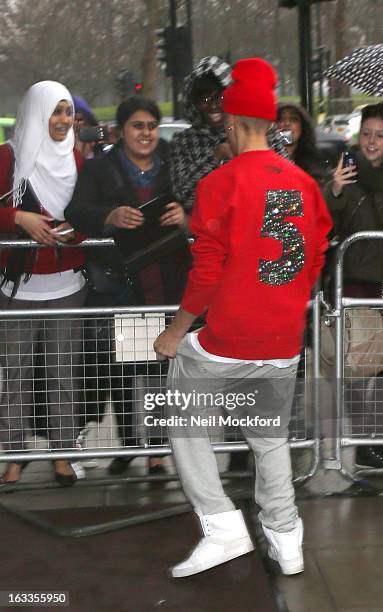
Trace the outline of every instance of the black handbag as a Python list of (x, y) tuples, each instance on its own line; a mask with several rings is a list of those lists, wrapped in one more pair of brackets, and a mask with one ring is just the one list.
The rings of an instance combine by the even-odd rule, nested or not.
[(82, 271), (84, 276), (85, 277), (90, 288), (96, 293), (117, 295), (121, 293), (126, 283), (126, 280), (123, 275), (115, 276), (111, 269), (103, 266), (99, 262), (94, 262), (89, 259), (88, 260)]

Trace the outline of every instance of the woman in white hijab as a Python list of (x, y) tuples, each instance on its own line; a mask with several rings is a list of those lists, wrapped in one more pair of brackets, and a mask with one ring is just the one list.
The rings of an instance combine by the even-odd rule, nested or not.
[[(27, 92), (18, 111), (14, 139), (0, 147), (0, 192), (3, 205), (0, 209), (0, 231), (35, 240), (48, 248), (12, 249), (2, 254), (0, 261), (1, 273), (0, 310), (62, 308), (77, 308), (82, 306), (86, 295), (85, 282), (79, 269), (84, 262), (81, 248), (60, 248), (60, 244), (75, 240), (75, 233), (62, 214), (72, 196), (81, 160), (74, 152), (73, 118), (74, 108), (70, 93), (62, 84), (51, 81), (43, 81), (33, 85)], [(33, 371), (37, 345), (43, 347), (47, 382), (48, 430), (51, 449), (73, 448), (76, 435), (75, 422), (76, 383), (74, 374), (81, 354), (81, 326), (78, 320), (72, 318), (48, 319), (0, 319), (0, 362), (3, 367), (4, 378), (0, 406), (0, 427), (1, 441), (7, 451), (23, 450), (33, 403)], [(74, 484), (76, 477), (68, 461), (54, 461), (56, 479), (63, 486)], [(0, 487), (19, 481), (24, 464), (19, 462), (10, 462), (0, 480)]]

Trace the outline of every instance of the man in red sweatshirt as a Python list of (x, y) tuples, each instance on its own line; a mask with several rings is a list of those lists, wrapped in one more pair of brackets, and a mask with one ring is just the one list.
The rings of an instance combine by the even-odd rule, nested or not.
[[(198, 391), (237, 391), (239, 413), (247, 415), (240, 423), (250, 448), (255, 453), (256, 473), (255, 500), (261, 508), (259, 517), (269, 545), (269, 555), (277, 561), (285, 574), (300, 573), (304, 567), (302, 549), (303, 527), (295, 506), (287, 432), (308, 301), (323, 264), (331, 220), (317, 184), (309, 175), (268, 148), (266, 135), (271, 123), (276, 119), (275, 72), (267, 62), (257, 57), (238, 61), (232, 73), (233, 84), (225, 90), (223, 106), (229, 141), (235, 158), (200, 181), (190, 226), (195, 239), (193, 250), (194, 262), (180, 307), (172, 323), (157, 339), (154, 346), (157, 353), (171, 358), (167, 385), (185, 404), (175, 402), (186, 426), (169, 428), (174, 456), (182, 485), (200, 520), (204, 536), (186, 560), (172, 568), (172, 576), (177, 577), (192, 575), (251, 551), (253, 547), (241, 511), (236, 509), (223, 490), (206, 425), (214, 425), (214, 421), (198, 421), (197, 416), (208, 416), (211, 406), (200, 406)], [(281, 428), (261, 428), (259, 414), (280, 417)], [(206, 325), (199, 332), (187, 333), (195, 319), (206, 311)], [(238, 392), (251, 389), (260, 396), (254, 409), (250, 394)], [(243, 396), (248, 399), (243, 409)]]

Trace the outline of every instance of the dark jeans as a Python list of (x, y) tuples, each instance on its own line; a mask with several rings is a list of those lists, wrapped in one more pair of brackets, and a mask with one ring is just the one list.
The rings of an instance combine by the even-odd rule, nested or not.
[[(116, 362), (114, 346), (114, 316), (109, 316), (85, 319), (84, 328), (84, 352), (83, 356), (84, 388), (84, 410), (80, 417), (80, 423), (83, 427), (88, 423), (93, 422), (100, 423), (104, 415), (107, 401), (110, 393), (117, 422), (120, 440), (124, 447), (138, 444), (135, 429), (136, 415), (134, 411), (134, 397), (135, 377), (140, 376), (146, 377), (149, 385), (151, 378), (166, 375), (165, 369), (168, 365), (157, 362)], [(136, 303), (129, 287), (126, 292), (119, 296), (89, 293), (86, 305), (95, 307), (131, 305)], [(150, 439), (153, 444), (162, 443), (159, 439)]]

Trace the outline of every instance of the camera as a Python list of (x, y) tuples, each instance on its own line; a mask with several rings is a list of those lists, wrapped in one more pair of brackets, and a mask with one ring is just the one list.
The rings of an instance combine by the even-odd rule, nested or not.
[(107, 142), (109, 135), (108, 130), (106, 126), (92, 126), (80, 128), (79, 133), (79, 139), (83, 142), (87, 143), (91, 143), (102, 144)]
[(351, 166), (357, 166), (357, 159), (355, 154), (351, 152), (346, 151), (344, 154), (343, 163), (343, 168), (347, 168)]

